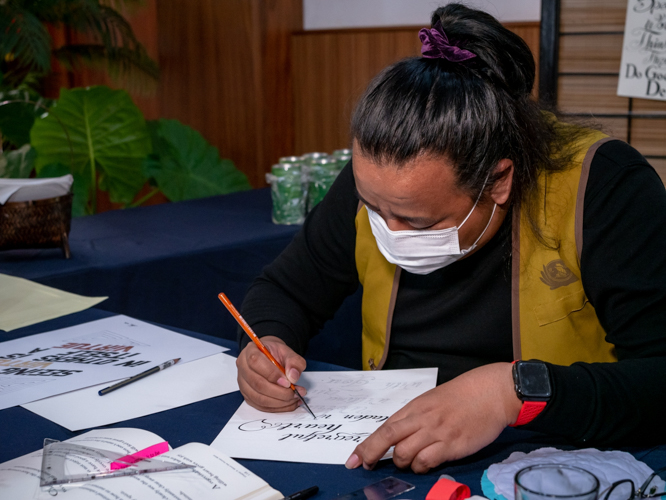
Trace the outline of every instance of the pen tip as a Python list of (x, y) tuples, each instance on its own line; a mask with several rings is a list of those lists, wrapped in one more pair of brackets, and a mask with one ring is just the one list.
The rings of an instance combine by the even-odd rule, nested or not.
[(175, 360), (174, 358), (174, 363), (178, 363), (181, 359), (182, 358), (176, 358)]

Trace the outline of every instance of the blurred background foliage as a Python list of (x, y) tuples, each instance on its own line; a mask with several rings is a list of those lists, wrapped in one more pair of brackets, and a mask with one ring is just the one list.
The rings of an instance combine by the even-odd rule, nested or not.
[[(140, 0), (0, 0), (0, 130), (1, 136), (0, 177), (52, 177), (71, 173), (74, 178), (73, 215), (83, 215), (97, 212), (97, 190), (108, 192), (110, 201), (123, 207), (140, 205), (160, 191), (171, 201), (223, 194), (251, 188), (247, 178), (230, 160), (220, 158), (218, 151), (196, 131), (174, 120), (158, 120), (147, 123), (127, 92), (102, 86), (61, 90), (57, 101), (43, 97), (46, 79), (51, 75), (53, 60), (70, 70), (85, 67), (104, 70), (116, 85), (126, 88), (143, 90), (155, 87), (159, 76), (158, 65), (148, 54), (121, 13), (141, 5)], [(64, 27), (80, 36), (86, 43), (67, 43), (56, 48), (50, 29)], [(147, 182), (152, 186), (146, 195), (137, 200), (138, 193)]]
[[(0, 63), (0, 84), (4, 90), (21, 89), (40, 92), (42, 79), (50, 73), (52, 57), (71, 70), (83, 65), (98, 68), (104, 68), (113, 79), (122, 83), (156, 81), (159, 75), (158, 65), (147, 53), (145, 48), (138, 41), (130, 25), (117, 9), (125, 9), (142, 4), (137, 0), (108, 1), (94, 0), (1, 0), (0, 5), (0, 52), (2, 56)], [(88, 43), (67, 43), (55, 49), (48, 27), (65, 27), (72, 31), (86, 36)]]

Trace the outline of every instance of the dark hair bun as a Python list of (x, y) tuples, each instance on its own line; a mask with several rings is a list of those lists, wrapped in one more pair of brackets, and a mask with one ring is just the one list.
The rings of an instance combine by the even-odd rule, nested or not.
[(564, 143), (550, 116), (542, 113), (531, 94), (535, 73), (534, 59), (527, 45), (516, 35), (508, 30), (489, 14), (457, 4), (450, 4), (435, 11), (432, 18), (433, 26), (439, 24), (450, 43), (475, 54), (473, 58), (455, 62), (445, 57), (415, 57), (399, 61), (377, 75), (359, 101), (353, 114), (351, 127), (355, 154), (361, 154), (380, 165), (402, 166), (424, 154), (443, 157), (453, 166), (458, 186), (467, 190), (472, 198), (495, 181), (495, 169), (501, 159), (510, 159), (513, 163), (512, 200), (525, 208), (529, 218), (536, 227), (528, 200), (538, 192), (537, 181), (540, 171), (563, 168), (564, 162), (551, 154), (561, 151)]
[(461, 4), (453, 3), (439, 8), (433, 13), (431, 22), (433, 26), (439, 21), (449, 40), (461, 47), (474, 53), (477, 57), (469, 61), (469, 66), (475, 67), (495, 84), (503, 87), (513, 96), (523, 96), (531, 93), (535, 78), (535, 65), (533, 56), (527, 44), (518, 36), (503, 26), (493, 17), (485, 12), (469, 8)]

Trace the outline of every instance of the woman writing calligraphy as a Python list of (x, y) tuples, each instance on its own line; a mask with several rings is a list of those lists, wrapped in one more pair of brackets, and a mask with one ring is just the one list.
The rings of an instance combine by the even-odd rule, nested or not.
[[(467, 456), (492, 442), (506, 426), (513, 425), (564, 437), (578, 444), (614, 445), (665, 442), (666, 432), (654, 405), (666, 397), (666, 191), (655, 171), (635, 149), (602, 133), (562, 123), (539, 108), (531, 96), (535, 73), (533, 57), (524, 42), (487, 14), (455, 3), (434, 11), (431, 29), (420, 30), (423, 57), (402, 60), (378, 74), (361, 99), (352, 118), (353, 157), (325, 198), (311, 213), (293, 243), (258, 277), (243, 303), (243, 314), (296, 383), (306, 364), (302, 357), (310, 339), (360, 283), (363, 287), (363, 368), (380, 369), (438, 366), (438, 386), (405, 406), (359, 446), (347, 461), (347, 467), (373, 467), (390, 446), (395, 446), (393, 461), (421, 473), (443, 462)], [(251, 406), (267, 411), (291, 411), (298, 405), (287, 381), (252, 345), (244, 345), (238, 360), (240, 389)]]

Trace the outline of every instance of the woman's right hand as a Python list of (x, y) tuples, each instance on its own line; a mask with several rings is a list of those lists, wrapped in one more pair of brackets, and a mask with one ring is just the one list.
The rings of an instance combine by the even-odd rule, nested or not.
[[(242, 350), (236, 362), (238, 370), (238, 382), (240, 390), (249, 405), (259, 410), (267, 412), (285, 412), (294, 410), (300, 405), (300, 400), (290, 388), (290, 382), (295, 384), (306, 367), (306, 360), (297, 354), (280, 339), (273, 336), (261, 337), (262, 342), (275, 358), (285, 369), (287, 377), (251, 342)], [(301, 396), (305, 396), (307, 390), (300, 386), (296, 386)]]

